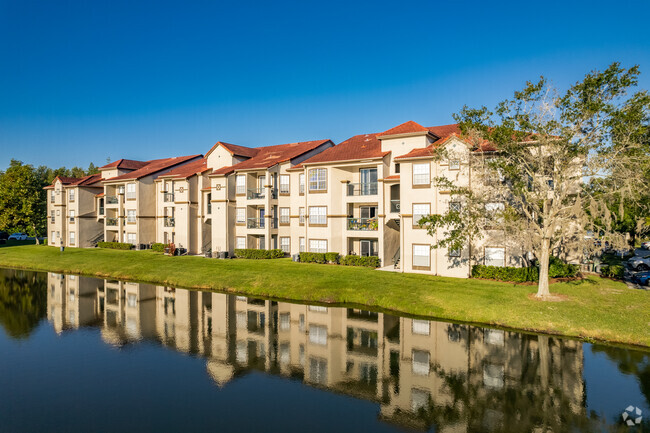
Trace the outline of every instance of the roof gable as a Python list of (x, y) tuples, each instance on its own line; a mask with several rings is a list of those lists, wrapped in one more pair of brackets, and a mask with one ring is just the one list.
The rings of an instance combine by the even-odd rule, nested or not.
[(199, 154), (197, 155), (193, 155), (161, 159), (148, 161), (146, 165), (136, 170), (114, 177), (103, 180), (106, 182), (110, 182), (124, 180), (129, 180), (138, 179), (161, 172), (162, 171), (170, 169), (176, 165), (191, 161), (197, 158), (201, 158), (203, 156)]
[(426, 128), (419, 124), (413, 121), (408, 121), (381, 133), (376, 135), (378, 138), (388, 136), (405, 134), (428, 133), (430, 132), (428, 128)]
[(243, 157), (250, 158), (254, 156), (259, 152), (259, 148), (253, 148), (242, 146), (232, 144), (219, 141), (205, 154), (206, 159), (217, 147), (222, 147), (228, 151), (231, 155)]

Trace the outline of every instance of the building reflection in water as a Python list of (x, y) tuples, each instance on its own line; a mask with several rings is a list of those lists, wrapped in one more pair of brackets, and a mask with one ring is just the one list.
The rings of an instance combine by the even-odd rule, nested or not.
[(252, 369), (299, 380), (309, 385), (375, 402), (379, 405), (381, 420), (422, 431), (436, 425), (440, 431), (531, 431), (550, 427), (556, 431), (583, 426), (586, 421), (581, 342), (463, 325), (401, 317), (353, 309), (293, 304), (231, 295), (48, 273), (48, 318), (57, 332), (86, 326), (99, 327), (105, 343), (121, 346), (143, 340), (155, 340), (175, 350), (205, 357), (208, 375), (221, 388)]

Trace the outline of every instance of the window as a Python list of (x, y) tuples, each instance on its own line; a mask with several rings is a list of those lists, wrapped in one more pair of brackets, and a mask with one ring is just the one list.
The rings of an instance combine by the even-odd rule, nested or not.
[(70, 189), (69, 192), (69, 200), (70, 202), (74, 202), (75, 200), (75, 191), (74, 189)]
[(299, 210), (299, 222), (300, 224), (304, 224), (305, 220), (305, 209), (304, 207), (300, 207)]
[(118, 194), (124, 194), (125, 188), (123, 185), (119, 185), (121, 186), (118, 186)]
[(460, 202), (450, 202), (449, 205), (449, 210), (452, 212), (460, 212), (462, 207)]
[(58, 230), (56, 233), (56, 238), (59, 238), (60, 237), (60, 233)]
[(426, 320), (419, 320), (413, 319), (412, 322), (412, 333), (418, 335), (429, 335), (430, 333), (430, 322)]
[(430, 185), (430, 163), (421, 163), (419, 164), (413, 164), (413, 185)]
[(459, 170), (460, 168), (460, 160), (455, 159), (453, 160), (449, 160), (449, 170)]
[(245, 223), (246, 221), (246, 208), (237, 208), (236, 211), (236, 223), (241, 224)]
[(289, 254), (290, 252), (290, 237), (281, 237), (280, 240), (280, 250), (281, 248), (284, 252)]
[(425, 204), (413, 204), (413, 226), (417, 226), (420, 219), (425, 216), (430, 215), (430, 206), (432, 206), (428, 203), (423, 203)]
[(75, 239), (75, 233), (76, 232), (72, 231), (68, 233), (70, 234), (69, 235), (70, 245), (75, 245), (76, 240)]
[(136, 242), (136, 233), (127, 233), (127, 243), (135, 244)]
[(279, 327), (280, 331), (289, 331), (290, 329), (290, 313), (281, 313), (279, 316)]
[(309, 224), (326, 225), (327, 223), (327, 206), (309, 206)]
[(134, 210), (127, 210), (127, 223), (135, 223), (136, 221), (136, 211)]
[(135, 199), (136, 197), (136, 184), (134, 183), (128, 183), (126, 187), (126, 198), (129, 199)]
[(55, 221), (55, 210), (53, 210), (50, 212), (51, 216), (51, 223), (54, 223)]
[(74, 210), (70, 210), (69, 213), (70, 222), (73, 223), (75, 222), (75, 212)]
[(60, 214), (60, 210), (57, 209), (56, 214), (58, 217)]
[(327, 345), (327, 327), (319, 325), (309, 325), (309, 339), (310, 343), (318, 345)]
[(311, 239), (310, 242), (309, 252), (320, 253), (326, 253), (327, 251), (327, 242), (328, 241), (324, 240)]
[(400, 173), (400, 164), (398, 163), (396, 163), (394, 167), (394, 171), (397, 175), (398, 174)]
[(246, 176), (244, 175), (237, 175), (236, 178), (236, 194), (241, 195), (245, 195), (246, 193)]
[(246, 237), (237, 237), (236, 240), (236, 249), (245, 249), (246, 247)]
[(289, 194), (290, 192), (290, 176), (288, 175), (280, 175), (280, 194)]
[(51, 233), (51, 237), (49, 242), (50, 244), (54, 244), (55, 235), (55, 231), (52, 231)]
[(486, 387), (497, 389), (502, 389), (504, 386), (504, 366), (491, 364), (486, 364), (483, 368), (483, 382)]
[(50, 195), (50, 202), (54, 203), (53, 202), (55, 201), (55, 191), (53, 190), (51, 190)]
[(485, 266), (497, 266), (501, 267), (505, 265), (505, 248), (501, 247), (485, 247)]
[(431, 399), (429, 391), (419, 389), (415, 388), (411, 388), (411, 412), (416, 413), (421, 409), (425, 409), (429, 406)]
[(415, 267), (430, 268), (430, 245), (422, 245), (414, 244), (413, 247), (413, 266)]
[(300, 194), (304, 194), (305, 190), (305, 175), (304, 173), (300, 173), (299, 176), (299, 192)]
[(305, 252), (305, 239), (304, 237), (300, 237), (299, 240), (299, 252)]
[(327, 171), (323, 167), (318, 169), (309, 169), (309, 191), (325, 191), (327, 188)]
[(419, 375), (425, 376), (429, 374), (430, 368), (430, 353), (427, 351), (416, 350), (412, 350), (412, 370), (414, 374)]
[(501, 222), (503, 213), (505, 207), (504, 203), (500, 202), (492, 202), (490, 203), (486, 203), (485, 207), (486, 215), (486, 224), (497, 223)]
[(460, 257), (461, 255), (461, 250), (459, 249), (449, 249), (449, 257)]
[(280, 216), (279, 220), (280, 224), (289, 224), (290, 222), (290, 208), (286, 207), (282, 207), (281, 209), (280, 207)]

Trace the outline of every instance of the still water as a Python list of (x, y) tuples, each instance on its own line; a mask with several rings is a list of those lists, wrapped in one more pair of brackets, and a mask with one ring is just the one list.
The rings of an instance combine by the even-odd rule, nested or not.
[[(48, 273), (0, 270), (0, 365), (0, 432), (143, 432), (147, 431), (326, 432), (451, 431), (455, 432), (570, 431), (650, 431), (650, 353), (583, 343), (572, 340), (376, 313), (355, 309), (302, 305), (160, 286)], [(640, 426), (627, 427), (620, 416), (630, 404), (643, 412)]]

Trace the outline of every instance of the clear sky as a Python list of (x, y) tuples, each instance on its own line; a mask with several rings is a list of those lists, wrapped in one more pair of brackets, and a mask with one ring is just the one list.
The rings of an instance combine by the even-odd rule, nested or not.
[(0, 169), (6, 167), (12, 157), (37, 165), (67, 166), (105, 163), (107, 158), (148, 159), (206, 152), (218, 140), (249, 146), (267, 145), (326, 138), (339, 142), (359, 133), (381, 132), (409, 119), (430, 126), (453, 122), (452, 114), (464, 105), (492, 107), (526, 82), (543, 74), (562, 87), (579, 80), (587, 72), (618, 60), (625, 66), (639, 64), (642, 69), (641, 87), (650, 89), (650, 1), (473, 1), (317, 1), (184, 1), (90, 0), (66, 1), (0, 0)]

